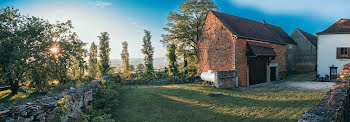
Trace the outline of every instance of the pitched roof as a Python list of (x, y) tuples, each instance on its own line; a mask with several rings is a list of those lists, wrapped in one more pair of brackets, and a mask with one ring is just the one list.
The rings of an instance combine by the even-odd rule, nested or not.
[(276, 51), (275, 53), (274, 48), (271, 47), (268, 43), (264, 43), (253, 41), (247, 41), (248, 46), (250, 50), (251, 51), (253, 56), (277, 56)]
[(292, 43), (296, 44), (295, 43), (283, 29), (277, 26), (272, 25), (268, 24), (263, 24), (263, 23), (248, 19), (242, 18), (240, 17), (227, 14), (214, 11), (211, 11), (232, 33), (239, 37), (245, 38), (249, 38), (251, 39), (264, 41), (282, 44)]
[(320, 34), (327, 34), (332, 33), (334, 34), (339, 33), (337, 34), (344, 33), (350, 33), (350, 19), (341, 19), (334, 24), (325, 30), (321, 32), (317, 33), (317, 35)]
[(296, 44), (292, 38), (280, 27), (274, 25), (268, 24), (264, 24), (266, 27), (270, 29), (273, 33), (277, 35), (277, 37), (281, 38), (281, 39), (287, 43), (292, 44)]
[(316, 36), (302, 30), (298, 28), (294, 31), (299, 31), (308, 41), (316, 47), (317, 47), (317, 37)]

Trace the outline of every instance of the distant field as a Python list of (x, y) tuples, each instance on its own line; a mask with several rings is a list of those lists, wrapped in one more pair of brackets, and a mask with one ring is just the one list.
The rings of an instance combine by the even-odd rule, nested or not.
[[(214, 87), (198, 84), (182, 84), (180, 85), (150, 86), (139, 86), (138, 88), (127, 86), (122, 86), (120, 93), (120, 101), (118, 106), (113, 114), (116, 120), (121, 121), (260, 121), (297, 121), (302, 114), (312, 108), (320, 99), (326, 93), (322, 92), (243, 92), (240, 88), (226, 90), (213, 88)], [(211, 92), (222, 92), (224, 95), (220, 97), (209, 97), (207, 94)]]

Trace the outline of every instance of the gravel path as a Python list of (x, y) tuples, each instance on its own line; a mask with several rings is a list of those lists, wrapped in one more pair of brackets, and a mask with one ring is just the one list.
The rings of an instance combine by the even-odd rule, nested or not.
[(250, 92), (250, 91), (253, 92), (302, 92), (309, 91), (311, 92), (325, 91), (325, 92), (329, 90), (335, 83), (331, 82), (326, 82), (308, 81), (297, 81), (299, 82), (291, 81), (277, 81), (273, 82), (270, 82), (253, 85), (248, 87), (242, 88), (242, 90)]
[(324, 90), (328, 90), (334, 85), (336, 84), (333, 82), (317, 82), (307, 81), (305, 82), (285, 82), (286, 86), (294, 87), (299, 89), (302, 90), (319, 90), (323, 91)]

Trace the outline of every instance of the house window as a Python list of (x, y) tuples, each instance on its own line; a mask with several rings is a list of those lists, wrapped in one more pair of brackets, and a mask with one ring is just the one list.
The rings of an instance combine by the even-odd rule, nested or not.
[(348, 53), (348, 49), (350, 48), (346, 48), (342, 47), (343, 48), (337, 48), (337, 59), (348, 59), (349, 58)]

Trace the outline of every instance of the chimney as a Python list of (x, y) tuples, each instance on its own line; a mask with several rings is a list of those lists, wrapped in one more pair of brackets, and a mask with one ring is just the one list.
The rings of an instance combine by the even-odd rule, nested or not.
[(267, 22), (263, 19), (261, 22), (264, 24)]

